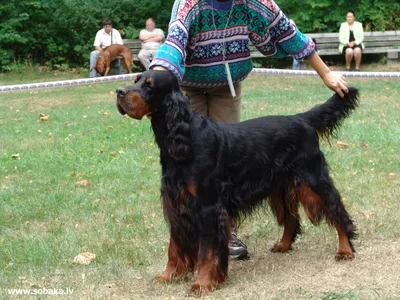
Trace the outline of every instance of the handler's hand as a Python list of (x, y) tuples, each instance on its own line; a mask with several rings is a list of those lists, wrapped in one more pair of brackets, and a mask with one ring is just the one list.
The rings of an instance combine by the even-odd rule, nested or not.
[(334, 73), (330, 70), (329, 72), (325, 74), (323, 78), (322, 78), (325, 85), (333, 91), (336, 92), (343, 98), (345, 93), (348, 93), (347, 83), (343, 75), (338, 73)]
[(155, 66), (151, 69), (156, 70), (167, 71), (169, 70), (161, 66)]

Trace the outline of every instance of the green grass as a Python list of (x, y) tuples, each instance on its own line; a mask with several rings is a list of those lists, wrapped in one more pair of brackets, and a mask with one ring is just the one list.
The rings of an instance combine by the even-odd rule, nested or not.
[[(158, 299), (183, 297), (189, 282), (180, 282), (170, 285), (152, 283), (150, 279), (162, 272), (166, 263), (169, 232), (163, 217), (159, 196), (160, 176), (159, 155), (148, 120), (138, 121), (120, 116), (115, 107), (115, 88), (126, 82), (0, 94), (0, 297), (7, 298), (6, 288), (74, 288), (73, 299), (104, 299), (113, 298)], [(239, 234), (248, 245), (252, 259), (245, 262), (231, 262), (229, 282), (209, 297), (236, 299), (360, 299), (400, 297), (398, 285), (400, 270), (400, 218), (399, 180), (400, 172), (400, 88), (398, 80), (378, 79), (349, 79), (349, 84), (361, 89), (361, 107), (346, 121), (337, 139), (351, 144), (348, 148), (336, 147), (336, 140), (321, 145), (331, 168), (331, 173), (348, 209), (359, 229), (356, 258), (353, 262), (337, 263), (333, 260), (337, 245), (335, 230), (324, 224), (316, 228), (307, 221), (303, 221), (304, 232), (295, 244), (294, 251), (284, 255), (270, 254), (268, 249), (283, 234), (269, 211), (260, 210), (244, 221)], [(269, 114), (291, 114), (303, 111), (327, 99), (332, 94), (317, 77), (280, 77), (253, 75), (244, 82), (242, 120)], [(96, 259), (89, 265), (72, 264), (73, 258), (86, 249), (96, 254)], [(20, 75), (9, 74), (9, 78), (0, 77), (1, 84), (16, 84)], [(83, 180), (89, 180), (89, 187), (76, 184)], [(48, 121), (40, 121), (40, 114), (49, 115)], [(59, 75), (70, 80), (77, 74)], [(28, 72), (25, 79), (35, 77)]]
[(28, 83), (32, 83), (50, 81), (68, 80), (77, 79), (89, 76), (89, 71), (85, 69), (74, 69), (67, 72), (61, 71), (52, 71), (47, 67), (32, 65), (28, 63), (24, 64), (13, 64), (12, 67), (14, 71), (10, 72), (0, 73), (0, 85), (12, 85)]

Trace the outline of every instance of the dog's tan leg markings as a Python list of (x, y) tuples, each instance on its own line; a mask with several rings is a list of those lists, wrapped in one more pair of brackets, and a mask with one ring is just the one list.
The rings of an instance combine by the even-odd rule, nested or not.
[(291, 249), (293, 235), (295, 234), (296, 226), (296, 225), (298, 221), (293, 215), (289, 214), (288, 213), (287, 218), (287, 219), (284, 224), (284, 232), (281, 241), (277, 243), (271, 248), (271, 252), (275, 252), (284, 253)]
[[(304, 186), (301, 191), (300, 201), (303, 205), (306, 213), (309, 218), (314, 224), (318, 222), (321, 217), (322, 212), (323, 213), (328, 216), (328, 210), (324, 203), (318, 195), (308, 186)], [(336, 229), (338, 234), (339, 244), (338, 251), (335, 257), (336, 260), (350, 260), (354, 258), (354, 254), (350, 244), (349, 238), (338, 224), (334, 223)]]
[(349, 240), (347, 236), (344, 232), (339, 226), (335, 224), (336, 229), (338, 233), (339, 245), (337, 253), (335, 257), (336, 260), (351, 260), (355, 257), (352, 249), (350, 245)]
[(195, 281), (186, 293), (190, 296), (198, 296), (202, 297), (210, 292), (219, 285), (224, 283), (225, 279), (220, 277), (218, 270), (218, 259), (214, 254), (212, 249), (210, 249), (207, 256), (205, 260), (201, 260), (200, 253), (198, 256), (198, 273), (197, 277)]
[(172, 236), (170, 239), (170, 243), (168, 251), (168, 262), (165, 270), (162, 275), (157, 276), (155, 279), (158, 281), (170, 282), (174, 277), (178, 277), (184, 275), (189, 272), (193, 272), (194, 266), (190, 261), (182, 252), (176, 244)]
[(280, 241), (273, 246), (270, 251), (274, 253), (284, 253), (293, 248), (291, 246), (293, 241), (299, 230), (299, 226), (298, 203), (297, 195), (295, 190), (295, 186), (290, 187), (289, 203), (285, 204), (285, 199), (283, 199), (283, 194), (278, 192), (274, 193), (270, 200), (270, 205), (276, 216), (279, 225), (284, 225), (284, 232), (282, 237)]

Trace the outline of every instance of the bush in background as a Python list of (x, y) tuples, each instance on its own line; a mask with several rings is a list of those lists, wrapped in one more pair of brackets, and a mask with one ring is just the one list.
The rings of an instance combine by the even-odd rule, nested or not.
[(362, 22), (365, 31), (383, 31), (400, 29), (400, 1), (396, 0), (361, 0), (357, 1), (351, 0), (340, 0), (336, 1), (328, 0), (276, 0), (277, 3), (289, 18), (293, 19), (301, 31), (306, 33), (329, 32), (338, 32), (341, 23), (346, 21), (346, 14), (348, 10), (353, 10), (356, 15), (356, 20)]
[(0, 22), (0, 70), (8, 70), (11, 62), (30, 60), (34, 62), (54, 68), (62, 68), (74, 66), (88, 66), (89, 55), (93, 48), (95, 34), (101, 27), (101, 21), (107, 18), (113, 20), (113, 27), (120, 31), (124, 38), (137, 38), (139, 30), (144, 28), (146, 19), (150, 17), (154, 18), (159, 26), (167, 29), (173, 4), (173, 0), (81, 0), (43, 0), (29, 1), (9, 0), (7, 4), (0, 3), (0, 19), (4, 21)]
[[(166, 31), (167, 29), (174, 0), (34, 0), (30, 1), (8, 0), (6, 4), (0, 3), (0, 55), (0, 71), (7, 71), (12, 70), (10, 64), (17, 62), (27, 62), (38, 63), (54, 69), (64, 69), (72, 67), (87, 67), (90, 53), (93, 49), (94, 36), (101, 27), (101, 21), (106, 18), (113, 20), (114, 28), (118, 29), (124, 38), (137, 38), (140, 29), (144, 28), (146, 19), (152, 16), (156, 21), (157, 25)], [(327, 0), (276, 0), (282, 9), (290, 18), (294, 19), (298, 27), (304, 32), (337, 32), (341, 22), (345, 22), (345, 15), (348, 9), (352, 9), (356, 12), (357, 20), (363, 22), (366, 31), (394, 30), (400, 28), (400, 2), (396, 0), (362, 0), (358, 1), (342, 0), (337, 1)]]

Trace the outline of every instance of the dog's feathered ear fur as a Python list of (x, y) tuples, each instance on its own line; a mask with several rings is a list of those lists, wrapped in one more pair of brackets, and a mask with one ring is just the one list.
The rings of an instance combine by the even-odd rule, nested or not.
[(190, 131), (189, 120), (191, 113), (190, 103), (187, 97), (183, 96), (180, 91), (168, 95), (166, 100), (167, 110), (166, 118), (167, 122), (167, 127), (169, 131), (167, 138), (168, 152), (176, 161), (191, 160), (193, 150), (191, 133)]

